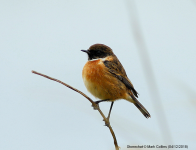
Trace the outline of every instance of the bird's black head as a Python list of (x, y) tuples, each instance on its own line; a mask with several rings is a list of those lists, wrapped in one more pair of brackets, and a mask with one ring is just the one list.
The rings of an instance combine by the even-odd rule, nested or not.
[(98, 59), (100, 58), (104, 58), (108, 56), (114, 55), (112, 49), (109, 47), (103, 44), (95, 44), (91, 46), (90, 47), (88, 50), (80, 50), (87, 53), (88, 55), (88, 60)]

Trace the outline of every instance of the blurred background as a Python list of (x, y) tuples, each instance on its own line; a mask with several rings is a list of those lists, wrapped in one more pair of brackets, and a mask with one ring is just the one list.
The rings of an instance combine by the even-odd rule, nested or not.
[[(145, 0), (126, 0), (122, 1), (112, 0), (76, 1), (66, 0), (52, 0), (46, 1), (30, 0), (22, 1), (0, 0), (0, 113), (0, 150), (7, 150), (63, 150), (67, 149), (72, 150), (79, 149), (110, 150), (114, 149), (113, 139), (107, 127), (105, 127), (100, 114), (91, 107), (91, 103), (81, 95), (60, 84), (37, 75), (31, 73), (31, 69), (58, 79), (82, 91), (94, 100), (96, 100), (85, 88), (82, 78), (82, 69), (87, 60), (86, 54), (82, 53), (80, 49), (88, 49), (92, 44), (99, 43), (105, 44), (112, 48), (124, 67), (135, 88), (139, 93), (139, 100), (151, 114), (151, 118), (147, 119), (142, 115), (134, 105), (124, 100), (120, 100), (114, 103), (110, 121), (117, 138), (118, 143), (121, 149), (126, 149), (127, 145), (166, 145), (173, 144), (188, 145), (188, 149), (196, 149), (196, 85), (196, 1), (192, 0)], [(99, 104), (106, 116), (111, 104), (106, 102)]]

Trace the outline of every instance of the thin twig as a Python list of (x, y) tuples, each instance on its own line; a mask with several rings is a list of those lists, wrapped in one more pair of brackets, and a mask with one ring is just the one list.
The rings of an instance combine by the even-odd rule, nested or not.
[(92, 107), (96, 110), (98, 110), (101, 115), (102, 116), (104, 121), (105, 121), (105, 124), (109, 129), (113, 137), (114, 141), (115, 149), (118, 150), (119, 150), (119, 148), (116, 138), (115, 134), (111, 126), (109, 121), (105, 116), (101, 110), (100, 111), (99, 105), (98, 105), (90, 98), (82, 92), (63, 82), (59, 80), (48, 76), (38, 72), (32, 70), (32, 73), (42, 76), (49, 79), (57, 82), (62, 84), (67, 87), (79, 93), (89, 100), (92, 104)]

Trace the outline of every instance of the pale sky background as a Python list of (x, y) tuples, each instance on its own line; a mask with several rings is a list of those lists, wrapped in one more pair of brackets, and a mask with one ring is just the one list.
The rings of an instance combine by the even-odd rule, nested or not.
[[(82, 69), (87, 60), (86, 54), (82, 53), (80, 49), (88, 49), (92, 44), (99, 43), (105, 44), (111, 47), (123, 65), (130, 79), (139, 93), (139, 101), (147, 108), (151, 115), (151, 119), (146, 119), (133, 104), (123, 100), (115, 102), (111, 115), (111, 124), (116, 135), (119, 146), (123, 149), (128, 145), (164, 145), (173, 144), (188, 145), (190, 150), (196, 149), (196, 43), (196, 2), (192, 0), (137, 0), (134, 7), (137, 12), (137, 18), (140, 24), (142, 34), (145, 41), (161, 100), (164, 110), (172, 141), (165, 143), (162, 137), (162, 133), (157, 119), (159, 112), (155, 111), (147, 80), (139, 52), (134, 38), (130, 15), (130, 8), (126, 0), (122, 1), (112, 0), (86, 0), (82, 1), (76, 0), (66, 0), (22, 1), (0, 0), (0, 7), (0, 123), (0, 150), (74, 150), (78, 149), (91, 150), (113, 150), (114, 148), (112, 136), (102, 120), (101, 116), (97, 111), (93, 110), (89, 101), (79, 94), (55, 82), (31, 73), (32, 69), (63, 81), (82, 91), (95, 100), (93, 96), (87, 92), (82, 80)], [(101, 103), (100, 106), (104, 113), (108, 113), (110, 103)]]

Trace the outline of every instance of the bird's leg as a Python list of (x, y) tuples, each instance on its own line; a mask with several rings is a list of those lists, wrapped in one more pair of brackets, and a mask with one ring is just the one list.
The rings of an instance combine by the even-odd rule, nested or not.
[(107, 99), (103, 100), (95, 101), (96, 104), (99, 104), (101, 102), (108, 101), (110, 99)]
[(94, 101), (95, 104), (92, 104), (92, 107), (95, 109), (93, 110), (97, 110), (99, 107), (99, 103), (102, 102), (110, 100), (108, 99), (104, 100)]
[(105, 124), (108, 128), (110, 124), (110, 122), (109, 120), (111, 112), (113, 105), (114, 102), (112, 102), (110, 108), (108, 115), (109, 116), (105, 119), (107, 120), (103, 120), (105, 121)]
[[(111, 102), (110, 110), (109, 111), (108, 116), (105, 121), (104, 119), (105, 122), (105, 125), (108, 126), (109, 126), (110, 123), (109, 120), (111, 112), (114, 102)], [(108, 101), (110, 99), (105, 99), (107, 100), (103, 100), (95, 101), (95, 102), (97, 105), (101, 102)]]
[[(112, 102), (108, 116), (108, 117), (103, 120), (104, 122), (105, 120), (105, 125), (109, 127), (110, 124), (109, 119), (111, 111), (113, 104), (113, 102)], [(98, 105), (96, 106), (99, 107), (99, 103), (101, 102), (108, 101), (110, 99), (107, 99), (103, 100), (96, 101), (94, 102)], [(95, 105), (94, 107), (93, 105), (94, 109), (96, 109)]]
[(109, 120), (111, 112), (114, 102), (111, 102), (111, 104), (108, 116), (107, 118), (109, 122)]

